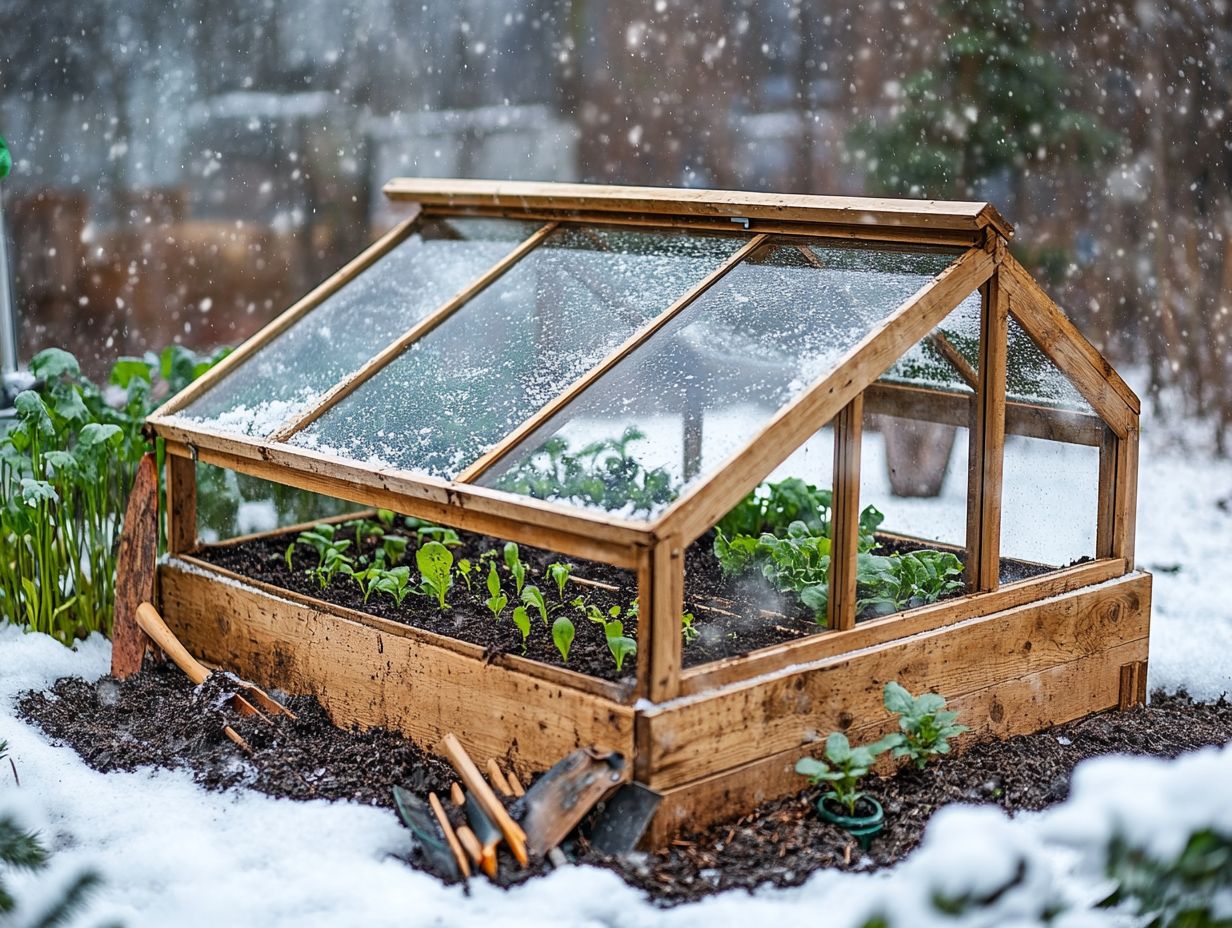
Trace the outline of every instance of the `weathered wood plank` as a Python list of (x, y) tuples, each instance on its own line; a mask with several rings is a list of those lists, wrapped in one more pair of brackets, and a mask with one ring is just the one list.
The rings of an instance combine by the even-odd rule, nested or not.
[(464, 207), (469, 205), (523, 209), (606, 211), (755, 218), (855, 225), (903, 226), (924, 229), (955, 229), (973, 232), (991, 226), (1009, 238), (1013, 228), (986, 202), (978, 202), (822, 196), (691, 189), (509, 181), (420, 178), (397, 178), (384, 185), (385, 195), (394, 200), (412, 200), (428, 206)]
[(877, 717), (884, 683), (895, 679), (914, 692), (931, 688), (951, 698), (1086, 656), (1120, 643), (1146, 637), (1149, 624), (1150, 576), (1136, 574), (1102, 585), (891, 642), (859, 652), (840, 655), (712, 692), (645, 709), (650, 739), (638, 749), (649, 753), (650, 787), (669, 788), (803, 744), (818, 733), (833, 729), (837, 713), (857, 719)]
[(148, 640), (136, 622), (136, 609), (143, 602), (153, 602), (156, 596), (157, 564), (159, 540), (158, 505), (158, 473), (155, 455), (147, 452), (140, 461), (127, 505), (121, 537), (118, 545), (112, 635), (112, 674), (120, 680), (141, 670)]
[(860, 474), (863, 419), (863, 394), (858, 394), (834, 419), (833, 473), (834, 479), (831, 529), (832, 551), (829, 592), (827, 607), (829, 627), (836, 630), (849, 630), (855, 627), (857, 592), (857, 559), (860, 504)]
[[(959, 720), (973, 729), (957, 741), (959, 748), (989, 737), (1004, 738), (1032, 732), (1119, 706), (1121, 663), (1144, 659), (1148, 642), (1141, 638), (951, 699), (948, 707), (959, 712)], [(676, 834), (699, 830), (717, 823), (733, 819), (762, 802), (800, 792), (807, 784), (794, 770), (795, 763), (818, 745), (800, 745), (664, 791), (664, 797), (645, 841), (651, 847), (662, 847)], [(872, 741), (894, 726), (883, 711), (875, 723), (848, 728), (847, 735), (856, 743)], [(875, 795), (877, 787), (874, 781), (869, 785)]]
[(633, 714), (631, 708), (421, 641), (335, 616), (233, 582), (221, 582), (168, 564), (160, 568), (162, 612), (168, 624), (190, 652), (211, 664), (232, 670), (264, 686), (317, 696), (335, 724), (393, 727), (429, 749), (451, 730), (474, 756), (508, 758), (521, 778), (544, 769), (576, 747), (592, 744), (632, 756)]
[(196, 480), (196, 464), (192, 459), (168, 454), (165, 462), (166, 470), (166, 491), (167, 507), (166, 511), (167, 545), (171, 554), (192, 550), (197, 544)]

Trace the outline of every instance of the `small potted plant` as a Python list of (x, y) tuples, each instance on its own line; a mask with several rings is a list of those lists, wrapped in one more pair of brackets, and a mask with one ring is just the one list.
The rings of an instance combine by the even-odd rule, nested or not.
[(867, 850), (872, 838), (884, 828), (884, 813), (879, 801), (860, 790), (861, 781), (870, 771), (876, 759), (880, 745), (852, 747), (844, 734), (836, 732), (829, 735), (825, 745), (824, 760), (805, 756), (796, 763), (796, 772), (807, 777), (813, 785), (825, 785), (829, 787), (817, 801), (818, 812), (823, 820), (845, 829), (856, 838), (862, 849)]

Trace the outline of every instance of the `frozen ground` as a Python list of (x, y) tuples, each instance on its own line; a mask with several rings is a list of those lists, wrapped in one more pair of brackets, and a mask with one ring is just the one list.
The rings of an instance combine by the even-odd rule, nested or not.
[[(995, 810), (954, 807), (936, 816), (924, 846), (899, 868), (874, 876), (820, 872), (799, 889), (727, 894), (666, 912), (654, 909), (609, 872), (573, 867), (506, 893), (476, 880), (468, 894), (411, 870), (392, 856), (406, 850), (407, 835), (386, 812), (347, 804), (295, 803), (242, 792), (206, 793), (182, 773), (144, 772), (101, 775), (87, 768), (71, 750), (53, 746), (13, 716), (13, 696), (65, 675), (102, 676), (109, 663), (109, 645), (97, 637), (68, 652), (47, 638), (0, 627), (0, 738), (6, 738), (22, 784), (15, 788), (8, 767), (0, 768), (0, 811), (14, 811), (44, 833), (55, 847), (54, 870), (61, 875), (92, 865), (106, 880), (84, 924), (116, 917), (131, 928), (228, 924), (309, 928), (320, 925), (703, 926), (708, 928), (774, 919), (812, 922), (823, 911), (829, 926), (857, 926), (874, 912), (886, 912), (896, 926), (1043, 924), (1043, 912), (1056, 900), (1071, 907), (1061, 926), (1129, 925), (1128, 917), (1090, 908), (1102, 891), (1095, 853), (1115, 827), (1128, 830), (1165, 857), (1174, 852), (1190, 826), (1208, 821), (1232, 833), (1232, 747), (1205, 751), (1174, 763), (1118, 759), (1098, 760), (1081, 767), (1072, 800), (1052, 811), (1011, 821)], [(1150, 685), (1210, 699), (1232, 690), (1232, 489), (1232, 465), (1189, 451), (1183, 440), (1147, 432), (1144, 443), (1138, 536), (1139, 563), (1156, 572)], [(985, 894), (1010, 880), (1021, 864), (1021, 879), (983, 915), (954, 919), (929, 913), (933, 892)], [(27, 916), (39, 902), (28, 880), (13, 881)]]

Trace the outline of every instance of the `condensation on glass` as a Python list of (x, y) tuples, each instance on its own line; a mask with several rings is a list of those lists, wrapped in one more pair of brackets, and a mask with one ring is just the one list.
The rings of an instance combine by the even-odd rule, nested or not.
[(952, 256), (837, 247), (812, 240), (772, 240), (725, 275), (681, 313), (510, 452), (478, 481), (481, 485), (636, 517), (652, 517), (756, 436), (779, 409), (836, 366), (845, 353), (952, 261)]
[(1069, 380), (1048, 358), (1017, 321), (1011, 315), (1008, 325), (1006, 400), (1040, 405), (1078, 412), (1093, 414), (1091, 407)]
[(562, 226), (519, 262), (318, 421), (289, 440), (294, 444), (380, 467), (390, 467), (449, 479), (456, 475), (695, 286), (747, 241), (747, 236)]
[(424, 221), (416, 231), (222, 379), (217, 385), (179, 413), (179, 417), (224, 432), (265, 437), (313, 406), (325, 392), (483, 274), (538, 228), (538, 224), (509, 220), (455, 218)]

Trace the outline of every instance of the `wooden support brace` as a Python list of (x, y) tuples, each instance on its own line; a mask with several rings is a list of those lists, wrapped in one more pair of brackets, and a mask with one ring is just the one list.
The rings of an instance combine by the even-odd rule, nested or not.
[(1138, 477), (1139, 432), (1136, 419), (1124, 438), (1117, 436), (1111, 428), (1106, 429), (1100, 448), (1099, 483), (1099, 501), (1096, 550), (1097, 556), (1112, 556), (1124, 558), (1131, 570), (1134, 562), (1137, 486)]
[(996, 590), (999, 583), (1001, 512), (1006, 400), (1007, 336), (1009, 300), (1003, 284), (1002, 272), (1000, 267), (983, 288), (978, 385), (974, 402), (970, 432), (967, 537), (967, 576), (969, 589), (974, 593)]
[(638, 579), (639, 588), (638, 651), (638, 694), (654, 702), (661, 702), (675, 697), (679, 693), (682, 651), (680, 617), (683, 612), (683, 547), (678, 536), (670, 536), (639, 556)]
[(1145, 705), (1147, 700), (1147, 660), (1130, 662), (1120, 667), (1119, 709), (1122, 710)]
[(173, 554), (185, 553), (194, 549), (197, 543), (196, 484), (196, 462), (192, 459), (168, 454), (166, 460), (166, 493), (167, 499), (166, 518), (168, 551)]
[(863, 394), (858, 394), (834, 419), (834, 486), (831, 525), (831, 566), (828, 605), (829, 628), (841, 630), (852, 629), (855, 624), (856, 603), (858, 534), (860, 503), (860, 471), (863, 413)]

